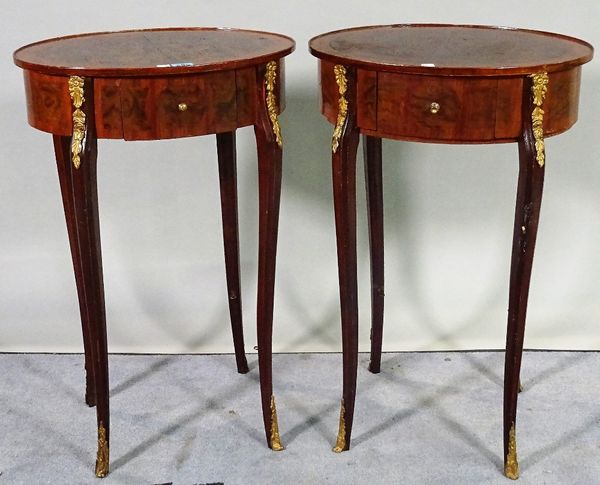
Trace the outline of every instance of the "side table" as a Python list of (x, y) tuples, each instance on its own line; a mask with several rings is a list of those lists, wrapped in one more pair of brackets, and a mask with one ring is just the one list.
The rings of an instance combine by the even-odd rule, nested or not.
[(14, 54), (14, 62), (24, 70), (28, 117), (30, 126), (52, 134), (79, 299), (85, 354), (87, 404), (97, 408), (98, 436), (96, 475), (103, 478), (109, 471), (109, 394), (107, 346), (96, 176), (97, 139), (155, 140), (216, 133), (229, 307), (238, 372), (248, 373), (244, 347), (239, 272), (239, 263), (235, 133), (237, 128), (254, 125), (258, 156), (259, 190), (259, 243), (257, 325), (259, 370), (264, 423), (268, 446), (274, 450), (281, 450), (272, 385), (271, 353), (275, 264), (281, 180), (282, 142), (278, 116), (284, 108), (284, 57), (294, 51), (295, 41), (282, 35), (244, 30), (209, 28), (173, 28), (85, 34), (47, 40), (21, 47)]
[(332, 141), (333, 182), (342, 322), (343, 368), (343, 395), (338, 436), (334, 451), (339, 452), (349, 449), (355, 402), (358, 343), (355, 172), (359, 134), (363, 135), (368, 211), (371, 270), (372, 328), (370, 372), (380, 372), (384, 295), (382, 138), (439, 143), (492, 143), (517, 142), (519, 149), (519, 172), (511, 267), (504, 386), (504, 464), (506, 477), (516, 479), (518, 475), (515, 425), (527, 302), (542, 193), (545, 164), (544, 137), (561, 133), (569, 129), (577, 120), (581, 65), (592, 59), (593, 49), (588, 43), (566, 36), (538, 31), (480, 26), (418, 24), (362, 27), (327, 33), (310, 40), (310, 52), (320, 59), (322, 113), (335, 126)]

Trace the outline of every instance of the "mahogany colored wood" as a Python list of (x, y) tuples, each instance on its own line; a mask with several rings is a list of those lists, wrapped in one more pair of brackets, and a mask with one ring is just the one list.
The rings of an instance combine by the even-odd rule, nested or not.
[[(357, 69), (357, 90), (359, 97), (357, 122), (364, 135), (402, 140), (453, 143), (494, 143), (518, 141), (522, 124), (519, 106), (523, 87), (523, 77), (458, 77), (392, 73), (383, 71), (379, 72)], [(561, 133), (570, 128), (577, 120), (581, 67), (575, 67), (566, 71), (560, 71), (549, 74), (549, 90), (546, 102), (544, 131), (546, 138)], [(333, 124), (337, 117), (337, 86), (333, 72), (333, 64), (327, 61), (321, 61), (322, 113)], [(440, 107), (436, 114), (431, 112), (432, 103), (437, 103)], [(405, 123), (406, 118), (416, 121), (409, 124)]]
[(569, 70), (552, 73), (549, 78), (552, 88), (548, 90), (547, 98), (545, 102), (545, 109), (548, 113), (547, 119), (544, 130), (546, 136), (550, 136), (564, 132), (574, 125), (577, 120), (578, 114), (580, 85), (581, 79), (581, 67), (577, 67)]
[[(273, 395), (272, 380), (272, 340), (274, 289), (276, 266), (276, 255), (282, 172), (282, 148), (277, 142), (269, 117), (266, 102), (266, 84), (260, 81), (256, 83), (257, 106), (257, 122), (254, 126), (257, 147), (259, 188), (259, 244), (257, 306), (257, 333), (259, 370), (261, 378), (260, 384), (264, 426), (269, 447), (277, 451), (281, 450), (280, 443), (272, 441), (275, 437), (273, 430), (278, 428), (272, 420), (276, 415), (272, 406)], [(259, 80), (264, 78), (265, 70), (259, 67)]]
[[(237, 108), (237, 126), (241, 127), (254, 124), (257, 117), (255, 106), (255, 94), (257, 78), (257, 73), (255, 68), (248, 68), (246, 69), (240, 69), (236, 70)], [(275, 96), (280, 102), (276, 108), (278, 114), (282, 113), (285, 108), (285, 58), (279, 60), (276, 73)]]
[(249, 371), (244, 349), (240, 279), (237, 189), (236, 150), (236, 142), (235, 131), (216, 134), (219, 172), (225, 260), (229, 307), (236, 359), (238, 372), (244, 374)]
[(519, 150), (519, 174), (516, 203), (510, 277), (508, 320), (506, 344), (504, 383), (504, 412), (503, 416), (504, 432), (504, 464), (506, 468), (510, 444), (510, 432), (516, 424), (517, 405), (520, 383), (519, 379), (523, 347), (528, 296), (541, 205), (545, 167), (540, 165), (536, 158), (536, 149), (530, 115), (534, 107), (530, 94), (531, 80), (526, 79), (522, 102), (523, 114), (523, 123), (522, 134), (518, 144)]
[[(430, 76), (425, 79), (422, 75), (404, 75), (382, 72), (378, 74), (378, 125), (378, 131), (395, 134), (409, 138), (466, 141), (490, 140), (494, 138), (496, 80), (492, 78), (463, 78)], [(439, 105), (438, 111), (433, 112), (432, 108), (433, 102)], [(405, 123), (408, 118), (412, 123)]]
[[(511, 141), (518, 140), (522, 129), (522, 110), (519, 109), (521, 105), (524, 87), (524, 77), (502, 77), (497, 79), (498, 85), (496, 100), (494, 142), (501, 141), (505, 139)], [(550, 85), (550, 89), (554, 90), (554, 85)], [(544, 123), (545, 130), (548, 123)], [(549, 134), (545, 133), (545, 137)]]
[[(269, 447), (278, 449), (272, 424), (272, 339), (275, 263), (281, 181), (282, 150), (274, 136), (274, 129), (266, 103), (266, 66), (270, 61), (277, 64), (274, 94), (276, 114), (282, 112), (285, 104), (283, 57), (294, 50), (294, 42), (287, 37), (269, 33), (226, 29), (163, 29), (159, 30), (90, 34), (47, 40), (19, 49), (14, 56), (16, 64), (24, 68), (29, 123), (35, 128), (52, 133), (78, 293), (84, 341), (86, 376), (86, 403), (96, 405), (99, 435), (99, 455), (96, 472), (100, 477), (108, 472), (109, 410), (108, 362), (96, 178), (97, 139), (154, 140), (216, 133), (229, 307), (238, 372), (249, 372), (244, 350), (239, 265), (235, 130), (241, 126), (255, 125), (259, 163), (259, 260), (257, 322), (260, 380), (265, 428)], [(85, 113), (84, 147), (79, 168), (72, 162), (73, 109), (68, 85), (71, 74), (84, 78), (84, 100), (82, 109)]]
[[(237, 123), (239, 127), (253, 124), (256, 118), (255, 93), (257, 78), (256, 68), (252, 67), (250, 68), (240, 69), (235, 71), (236, 81), (236, 95), (237, 117)], [(280, 62), (282, 64), (283, 58)]]
[(286, 106), (285, 83), (286, 76), (285, 73), (285, 58), (282, 58), (277, 67), (277, 72), (276, 76), (279, 81), (275, 86), (275, 94), (277, 99), (281, 99), (281, 105), (277, 107), (279, 113), (283, 112)]
[[(145, 79), (141, 78), (126, 78), (121, 80), (121, 101), (124, 136), (125, 140), (150, 140), (187, 137), (234, 130), (237, 126), (235, 71), (225, 71), (197, 75), (162, 77)], [(179, 108), (182, 103), (186, 106), (184, 112)]]
[[(109, 449), (110, 433), (107, 339), (98, 207), (96, 166), (97, 154), (97, 142), (94, 119), (93, 90), (93, 82), (89, 79), (83, 88), (90, 94), (84, 109), (86, 116), (84, 146), (81, 155), (81, 165), (77, 170), (71, 161), (70, 137), (54, 135), (54, 144), (59, 176), (63, 193), (64, 207), (71, 246), (76, 249), (72, 253), (81, 312), (87, 365), (91, 363), (92, 373), (88, 371), (87, 386), (94, 385), (94, 389), (86, 388), (86, 402), (90, 405), (96, 404), (98, 431), (103, 427), (107, 454)], [(97, 474), (99, 465), (103, 471), (103, 466), (97, 462)]]
[[(359, 139), (359, 132), (356, 122), (356, 70), (352, 68), (347, 71), (348, 85), (347, 98), (349, 102), (347, 117), (344, 123), (339, 145), (332, 157), (333, 183), (340, 297), (341, 309), (343, 364), (343, 395), (338, 442), (333, 451), (344, 451), (350, 448), (355, 402), (358, 355), (358, 318), (356, 240), (356, 156)], [(339, 442), (342, 435), (344, 440)]]
[(27, 105), (28, 121), (31, 126), (37, 129), (57, 135), (70, 136), (72, 132), (72, 109), (67, 86), (68, 78), (48, 75), (33, 71), (24, 71), (24, 79)]
[(342, 327), (345, 417), (345, 434), (336, 451), (348, 449), (350, 444), (356, 385), (358, 307), (356, 301), (356, 254), (355, 161), (359, 132), (363, 134), (370, 245), (372, 318), (370, 371), (380, 371), (384, 296), (383, 245), (383, 203), (381, 138), (441, 143), (488, 143), (519, 142), (520, 166), (511, 273), (505, 371), (504, 415), (504, 457), (507, 476), (516, 477), (516, 458), (512, 454), (514, 435), (511, 430), (515, 424), (527, 301), (542, 192), (544, 167), (538, 162), (533, 131), (533, 99), (531, 75), (547, 72), (549, 81), (543, 105), (543, 135), (547, 137), (568, 130), (577, 119), (582, 64), (592, 59), (593, 49), (589, 44), (575, 38), (543, 32), (490, 27), (417, 24), (363, 27), (324, 34), (310, 40), (310, 51), (320, 60), (321, 112), (335, 125), (341, 112), (340, 89), (334, 74), (334, 67), (341, 64), (347, 71), (347, 116), (339, 149), (332, 156)]
[(96, 405), (96, 393), (94, 377), (94, 346), (94, 340), (92, 336), (92, 324), (90, 320), (86, 304), (86, 295), (85, 291), (82, 259), (76, 222), (74, 200), (73, 196), (74, 192), (72, 174), (69, 166), (71, 154), (70, 148), (71, 144), (70, 137), (54, 135), (54, 143), (55, 155), (68, 234), (77, 288), (84, 347), (86, 379), (85, 402), (91, 407)]
[(334, 64), (326, 61), (320, 61), (319, 66), (320, 96), (320, 104), (321, 112), (330, 123), (335, 124), (337, 119), (338, 111), (339, 107), (338, 102), (339, 96), (338, 87), (335, 80), (334, 69)]
[[(95, 112), (97, 134), (98, 138), (120, 139), (124, 138), (123, 120), (121, 94), (121, 80), (113, 78), (98, 78), (94, 80), (94, 101), (96, 108)], [(63, 128), (70, 136), (72, 129), (72, 123), (69, 119), (68, 125)], [(69, 112), (72, 110), (71, 106), (63, 106), (64, 112)]]
[(358, 125), (366, 129), (377, 130), (377, 102), (378, 76), (376, 72), (362, 69), (357, 69), (357, 97), (362, 100), (357, 106), (357, 121)]
[(313, 38), (310, 42), (310, 52), (318, 58), (337, 64), (349, 64), (374, 70), (412, 74), (471, 76), (525, 75), (538, 71), (554, 72), (578, 66), (592, 60), (593, 48), (589, 43), (572, 37), (542, 31), (471, 25), (423, 24), (399, 24), (361, 27), (329, 32)]
[[(256, 118), (254, 107), (254, 85), (256, 81), (256, 66), (244, 69), (191, 75), (142, 78), (94, 78), (97, 130), (98, 138), (137, 140), (153, 140), (193, 136), (228, 131), (253, 124)], [(53, 134), (72, 135), (72, 107), (68, 92), (68, 76), (50, 76), (32, 71), (25, 71), (25, 79), (28, 108), (28, 119), (31, 126)], [(283, 62), (279, 63), (277, 74), (276, 96), (285, 96), (284, 87), (280, 85), (285, 79)], [(184, 112), (178, 107), (181, 103), (187, 105)], [(277, 110), (279, 114), (286, 107), (284, 103)]]
[(74, 75), (98, 77), (157, 76), (227, 70), (254, 66), (284, 57), (294, 50), (295, 42), (289, 37), (274, 33), (228, 28), (164, 28), (125, 31), (88, 33), (49, 39), (23, 46), (14, 53), (14, 63), (23, 69), (64, 76)]
[[(283, 57), (293, 50), (295, 44), (288, 37), (268, 33), (228, 29), (163, 29), (89, 34), (51, 39), (23, 47), (14, 53), (15, 63), (25, 69), (25, 82), (29, 124), (40, 130), (59, 135), (72, 135), (72, 108), (67, 87), (69, 75), (94, 76), (95, 91), (97, 136), (101, 138), (123, 138), (129, 140), (154, 140), (229, 131), (255, 123), (253, 86), (256, 79), (256, 67), (276, 58), (281, 59), (277, 72), (276, 97), (285, 100), (284, 83), (285, 79)], [(178, 110), (181, 103), (188, 105), (185, 111)], [(281, 113), (285, 107), (284, 100), (277, 110)], [(192, 60), (180, 65), (183, 58)]]
[(372, 373), (380, 373), (384, 308), (384, 228), (383, 203), (382, 139), (363, 135), (363, 147), (365, 170), (365, 184), (366, 188), (369, 236), (370, 267), (371, 275), (371, 358), (369, 369)]

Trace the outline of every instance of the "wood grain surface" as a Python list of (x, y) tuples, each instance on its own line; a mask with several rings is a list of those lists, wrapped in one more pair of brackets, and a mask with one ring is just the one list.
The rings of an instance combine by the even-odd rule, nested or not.
[(435, 24), (412, 24), (408, 25), (389, 25), (361, 27), (326, 33), (311, 39), (309, 44), (311, 53), (321, 59), (336, 63), (346, 63), (362, 67), (393, 72), (461, 76), (489, 76), (526, 74), (542, 70), (548, 72), (562, 70), (588, 62), (593, 57), (593, 49), (591, 45), (581, 40), (559, 34), (530, 30), (483, 26)]
[(21, 68), (57, 75), (71, 75), (103, 77), (146, 76), (193, 73), (247, 67), (285, 56), (294, 51), (295, 43), (291, 38), (278, 34), (256, 31), (222, 28), (170, 28), (162, 29), (138, 30), (82, 34), (45, 40), (22, 47), (14, 53), (14, 62)]

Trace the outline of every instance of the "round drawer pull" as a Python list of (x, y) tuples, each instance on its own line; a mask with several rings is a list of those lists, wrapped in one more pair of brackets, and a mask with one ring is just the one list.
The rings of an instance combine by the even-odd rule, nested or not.
[(179, 111), (183, 112), (187, 110), (188, 108), (187, 104), (185, 103), (180, 103), (178, 106)]
[(441, 107), (437, 102), (432, 102), (430, 106), (430, 112), (433, 114), (437, 114), (439, 111)]

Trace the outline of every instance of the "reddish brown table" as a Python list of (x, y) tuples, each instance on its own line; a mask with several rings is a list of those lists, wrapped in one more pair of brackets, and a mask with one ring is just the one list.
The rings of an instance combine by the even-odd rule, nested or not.
[(504, 448), (505, 474), (511, 478), (518, 478), (515, 430), (519, 378), (529, 285), (541, 202), (545, 162), (544, 137), (562, 133), (571, 127), (577, 120), (581, 66), (592, 58), (593, 50), (589, 44), (574, 38), (545, 32), (478, 26), (432, 25), (391, 25), (355, 28), (323, 34), (310, 40), (310, 52), (320, 59), (322, 113), (335, 126), (332, 143), (333, 181), (341, 306), (344, 379), (338, 438), (334, 451), (349, 450), (355, 401), (358, 343), (355, 171), (359, 134), (363, 135), (368, 211), (371, 264), (372, 330), (370, 371), (380, 372), (384, 298), (382, 138), (441, 143), (492, 143), (517, 142), (519, 149), (519, 177), (513, 238), (504, 387)]
[(202, 28), (183, 28), (86, 34), (47, 40), (26, 46), (14, 52), (14, 62), (24, 70), (29, 124), (36, 128), (52, 134), (78, 292), (84, 342), (86, 377), (86, 403), (97, 408), (98, 434), (97, 476), (105, 476), (109, 469), (109, 397), (107, 344), (97, 196), (96, 167), (97, 139), (154, 140), (216, 133), (229, 307), (238, 372), (248, 372), (244, 349), (239, 271), (235, 133), (237, 128), (254, 125), (257, 145), (259, 181), (259, 255), (257, 321), (259, 368), (264, 424), (268, 445), (275, 450), (282, 450), (272, 389), (271, 351), (275, 262), (281, 180), (282, 142), (278, 116), (284, 107), (284, 57), (294, 51), (294, 40), (281, 35), (245, 30)]

